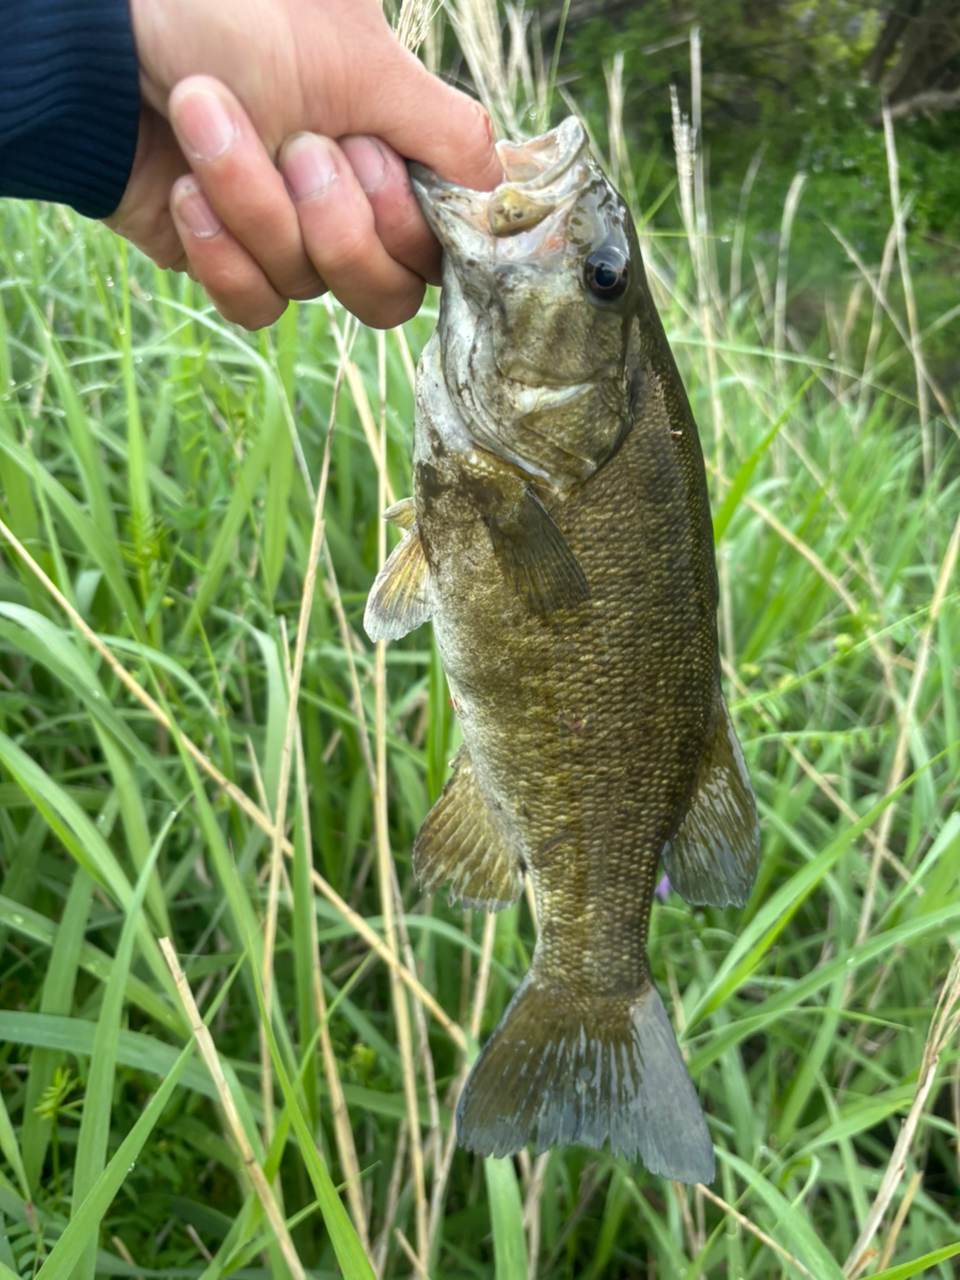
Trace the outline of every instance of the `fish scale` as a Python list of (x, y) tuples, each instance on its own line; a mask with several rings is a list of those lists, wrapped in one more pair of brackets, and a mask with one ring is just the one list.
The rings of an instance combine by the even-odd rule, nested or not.
[(425, 890), (449, 887), (467, 905), (497, 910), (518, 898), (529, 875), (538, 907), (539, 934), (529, 970), (469, 1075), (457, 1108), (458, 1137), (471, 1151), (496, 1157), (575, 1141), (640, 1157), (651, 1171), (687, 1182), (712, 1180), (715, 1160), (706, 1122), (651, 975), (646, 950), (652, 898), (661, 863), (688, 902), (745, 903), (756, 872), (758, 837), (755, 803), (720, 687), (716, 624), (717, 582), (703, 458), (692, 413), (647, 286), (636, 234), (624, 205), (590, 155), (582, 125), (572, 118), (541, 140), (501, 149), (507, 180), (493, 193), (470, 192), (413, 168), (415, 191), (445, 250), (440, 321), (418, 367), (413, 500), (389, 513), (406, 532), (371, 589), (364, 624), (373, 639), (395, 639), (431, 618), (465, 741), (451, 778), (416, 839), (413, 864)]

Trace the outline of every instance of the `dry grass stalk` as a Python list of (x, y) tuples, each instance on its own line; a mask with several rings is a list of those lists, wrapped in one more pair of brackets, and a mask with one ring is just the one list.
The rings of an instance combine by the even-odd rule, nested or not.
[(514, 87), (517, 83), (517, 67), (510, 68), (504, 55), (499, 13), (496, 0), (447, 0), (445, 8), (470, 72), (478, 96), (492, 118), (496, 132), (501, 136), (507, 135), (515, 139), (522, 135), (516, 112)]
[[(310, 928), (310, 951), (312, 959), (312, 987), (322, 1055), (330, 1099), (330, 1109), (340, 1163), (345, 1177), (348, 1206), (362, 1246), (369, 1256), (370, 1246), (366, 1207), (363, 1200), (361, 1176), (352, 1127), (339, 1074), (339, 1068), (329, 1029), (329, 1018), (324, 990), (316, 925), (316, 911), (309, 912)], [(297, 784), (307, 864), (312, 866), (312, 845), (310, 837), (309, 804), (305, 757), (300, 727), (298, 721), (296, 740)]]
[(207, 1248), (193, 1225), (188, 1223), (185, 1228), (188, 1235), (197, 1249), (199, 1254), (208, 1264), (212, 1264), (214, 1260), (212, 1255)]
[(403, 0), (394, 29), (397, 38), (402, 45), (415, 54), (422, 44), (427, 40), (434, 17), (441, 7), (441, 0)]
[(537, 1280), (541, 1230), (541, 1209), (545, 1172), (551, 1153), (547, 1151), (537, 1156), (533, 1163), (523, 1209), (523, 1222), (527, 1235), (528, 1280)]
[[(276, 825), (266, 812), (254, 803), (238, 786), (225, 776), (195, 744), (176, 729), (174, 723), (157, 701), (142, 687), (95, 632), (90, 627), (4, 522), (0, 518), (0, 533), (69, 619), (75, 628), (96, 651), (124, 687), (167, 732), (175, 733), (184, 751), (253, 823), (272, 838)], [(466, 1050), (466, 1038), (461, 1028), (452, 1020), (414, 974), (402, 964), (362, 916), (353, 910), (317, 870), (310, 872), (314, 886), (338, 912), (353, 930), (424, 1005), (441, 1028), (462, 1052)], [(293, 857), (293, 845), (283, 836), (282, 849), (287, 856)]]
[(243, 1166), (273, 1231), (285, 1261), (295, 1280), (306, 1280), (306, 1276), (273, 1191), (258, 1162), (244, 1130), (210, 1033), (203, 1021), (170, 939), (165, 937), (158, 940), (174, 981), (190, 1027), (214, 1084), (226, 1121), (229, 1132), (239, 1152)]
[(426, 1269), (420, 1261), (406, 1237), (399, 1228), (394, 1228), (394, 1236), (401, 1248), (413, 1267), (416, 1275), (422, 1280), (430, 1280), (429, 1274)]
[[(281, 619), (284, 656), (288, 680), (288, 697), (287, 714), (273, 814), (274, 822), (270, 858), (270, 872), (267, 896), (261, 980), (267, 1021), (271, 1018), (273, 994), (273, 969), (277, 922), (279, 886), (284, 855), (282, 842), (297, 725), (298, 701), (308, 629), (324, 532), (323, 507), (326, 493), (333, 431), (346, 360), (342, 353), (332, 395), (330, 415), (321, 470), (321, 479), (314, 505), (314, 518), (306, 574), (303, 588), (293, 664), (290, 669), (284, 620)], [(272, 1073), (265, 1029), (261, 1027), (260, 1038), (262, 1093), (268, 1142), (272, 1134)]]
[[(449, 1179), (456, 1147), (456, 1125), (452, 1124), (442, 1144), (442, 1148), (438, 1158), (435, 1157), (435, 1168), (431, 1199), (428, 1236), (429, 1240), (428, 1256), (432, 1256), (436, 1237), (442, 1222), (446, 1189)], [(465, 1062), (448, 1090), (448, 1098), (452, 1101), (458, 1097), (466, 1081), (470, 1069)]]
[(782, 356), (786, 349), (786, 313), (789, 271), (789, 249), (792, 229), (800, 199), (806, 182), (806, 174), (801, 171), (794, 175), (784, 204), (781, 222), (778, 251), (777, 272), (774, 300), (774, 350), (775, 354), (774, 369), (778, 383), (783, 384), (787, 368)]
[(350, 926), (387, 966), (391, 974), (405, 985), (414, 997), (421, 1002), (444, 1032), (462, 1052), (466, 1052), (467, 1044), (466, 1037), (461, 1027), (450, 1018), (434, 997), (419, 980), (393, 953), (362, 916), (352, 909), (315, 868), (312, 873), (313, 884), (327, 900), (332, 904)]
[(609, 163), (611, 182), (619, 190), (624, 179), (631, 178), (629, 160), (623, 126), (624, 94), (624, 55), (621, 50), (615, 54), (612, 64), (604, 68), (604, 74), (607, 92), (609, 131)]
[[(387, 801), (388, 784), (386, 750), (386, 676), (385, 641), (380, 641), (376, 647), (375, 672), (375, 749), (376, 783), (374, 794), (374, 821), (381, 906), (386, 942), (399, 967), (400, 957), (395, 905), (392, 855), (389, 840)], [(398, 979), (396, 968), (391, 968), (391, 993), (401, 1060), (410, 1144), (418, 1257), (423, 1261), (427, 1256), (428, 1232), (428, 1209), (413, 1045), (406, 994)], [(387, 506), (385, 345), (384, 334), (378, 335), (378, 360), (380, 388), (379, 468), (379, 502), (381, 511)], [(378, 530), (378, 565), (382, 566), (386, 558), (386, 524), (381, 520)]]
[[(864, 393), (873, 383), (877, 349), (882, 335), (882, 319), (887, 310), (886, 297), (896, 249), (896, 228), (891, 226), (886, 236), (880, 264), (875, 281), (862, 262), (856, 258), (852, 258), (861, 273), (861, 280), (865, 280), (871, 289), (873, 296), (871, 323), (864, 357), (862, 374), (857, 384), (859, 393), (858, 398), (856, 425), (861, 426), (870, 404), (870, 397)], [(830, 228), (847, 253), (851, 256), (844, 239), (835, 229)]]
[(844, 1273), (848, 1280), (855, 1280), (869, 1264), (873, 1255), (870, 1244), (891, 1202), (905, 1171), (908, 1157), (926, 1102), (934, 1083), (940, 1058), (960, 1026), (960, 953), (955, 958), (940, 993), (925, 1043), (916, 1090), (909, 1112), (902, 1125), (880, 1186), (859, 1236), (844, 1266)]
[[(719, 389), (721, 384), (716, 344), (715, 313), (719, 311), (719, 291), (716, 281), (716, 269), (708, 245), (708, 215), (703, 155), (699, 143), (702, 108), (701, 48), (699, 27), (695, 26), (690, 31), (691, 81), (691, 122), (682, 115), (675, 87), (671, 85), (671, 107), (682, 216), (696, 281), (699, 325), (703, 334), (708, 374), (708, 384), (714, 435), (713, 465), (716, 479), (722, 490), (727, 487), (725, 468), (725, 421)], [(729, 565), (724, 557), (719, 557), (718, 566), (720, 597), (720, 619), (723, 653), (730, 665), (734, 665), (734, 643)]]
[(917, 1169), (911, 1177), (886, 1237), (883, 1248), (877, 1261), (876, 1272), (881, 1272), (887, 1268), (893, 1255), (897, 1240), (910, 1207), (921, 1184), (923, 1175), (921, 1171)]
[[(136, 1264), (129, 1250), (121, 1238), (115, 1235), (111, 1239), (111, 1243), (119, 1255), (129, 1267), (135, 1268)], [(212, 1257), (198, 1237), (192, 1225), (188, 1225), (187, 1231), (196, 1244), (202, 1256), (208, 1261), (212, 1261)], [(145, 1280), (141, 1274), (135, 1273), (131, 1280)]]
[[(339, 362), (333, 388), (318, 490), (314, 499), (314, 517), (306, 572), (302, 593), (293, 663), (291, 668), (284, 621), (280, 620), (288, 690), (287, 713), (273, 813), (274, 823), (271, 844), (261, 976), (266, 1024), (271, 1020), (273, 1001), (273, 972), (280, 880), (284, 865), (283, 835), (298, 724), (298, 701), (309, 625), (324, 534), (323, 511), (329, 474), (332, 441), (340, 394), (353, 337), (357, 331), (353, 327), (349, 341), (341, 345)], [(260, 1030), (261, 1090), (265, 1121), (265, 1136), (269, 1143), (273, 1130), (273, 1092), (272, 1067), (265, 1024)], [(344, 1163), (348, 1176), (351, 1205), (362, 1240), (365, 1236), (362, 1213), (357, 1215), (359, 1196), (357, 1181), (350, 1177), (352, 1138)], [(282, 1194), (279, 1176), (276, 1181), (278, 1196)], [(354, 1151), (352, 1165), (357, 1165)]]
[(407, 1127), (404, 1120), (399, 1121), (390, 1180), (388, 1186), (383, 1224), (373, 1248), (372, 1263), (378, 1277), (382, 1275), (385, 1268), (391, 1233), (399, 1201), (404, 1170), (406, 1166), (407, 1140)]
[(354, 362), (349, 361), (346, 367), (346, 375), (351, 394), (369, 450), (379, 473), (384, 476), (384, 504), (381, 509), (384, 510), (396, 501), (395, 493), (386, 471), (384, 459), (381, 452), (382, 447), (361, 372)]
[(901, 199), (899, 181), (899, 167), (893, 123), (888, 104), (885, 99), (882, 105), (882, 115), (891, 201), (897, 245), (897, 249), (909, 330), (909, 345), (915, 367), (924, 474), (925, 480), (929, 480), (934, 462), (929, 417), (929, 400), (926, 368), (920, 344), (917, 312), (906, 244), (905, 207)]
[(497, 915), (491, 912), (485, 916), (480, 956), (475, 984), (469, 1030), (471, 1039), (476, 1042), (479, 1036), (492, 962), (493, 947), (496, 933)]
[[(875, 303), (887, 316), (899, 336), (906, 346), (911, 347), (910, 337), (889, 301), (886, 290), (885, 269), (887, 265), (887, 253), (886, 249), (878, 278), (876, 280), (856, 250), (837, 228), (830, 226), (830, 230), (859, 271), (874, 295)], [(944, 418), (956, 434), (960, 434), (960, 422), (949, 400), (930, 373), (925, 363), (916, 366)], [(866, 361), (861, 381), (866, 386), (875, 383), (878, 373), (886, 362), (876, 366), (868, 365)], [(896, 228), (892, 228), (888, 237), (887, 248), (892, 253)], [(875, 314), (875, 319), (878, 344), (880, 339), (879, 315)], [(868, 341), (868, 360), (870, 355), (870, 345)]]
[(774, 1252), (790, 1265), (812, 1280), (820, 1280), (803, 1263), (731, 1205), (705, 1185), (697, 1183), (697, 1190), (720, 1208), (742, 1227)]
[[(698, 1257), (703, 1247), (703, 1241), (696, 1227), (691, 1211), (686, 1187), (683, 1183), (671, 1182), (670, 1187), (678, 1207), (690, 1257), (694, 1259)], [(697, 1280), (704, 1280), (702, 1271), (697, 1269)]]
[[(931, 652), (933, 633), (948, 587), (952, 580), (960, 549), (960, 518), (958, 518), (942, 562), (929, 613), (919, 640), (914, 668), (907, 697), (899, 717), (899, 731), (885, 794), (890, 795), (897, 787), (906, 775), (910, 737), (914, 725), (916, 706), (921, 693)], [(879, 877), (881, 854), (886, 847), (893, 820), (895, 805), (887, 805), (880, 819), (877, 832), (878, 841), (873, 854), (856, 937), (855, 945), (859, 945), (867, 935), (870, 927)], [(851, 979), (848, 983), (845, 999), (849, 989)]]
[(753, 155), (742, 184), (737, 217), (735, 226), (731, 253), (729, 295), (729, 307), (732, 308), (739, 303), (742, 285), (742, 272), (743, 250), (746, 234), (747, 211), (750, 195), (763, 159), (763, 147)]

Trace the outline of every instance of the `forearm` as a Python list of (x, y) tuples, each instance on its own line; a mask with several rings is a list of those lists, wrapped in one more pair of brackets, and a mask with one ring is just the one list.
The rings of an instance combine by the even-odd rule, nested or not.
[(0, 194), (49, 200), (69, 204), (88, 217), (106, 217), (117, 206), (126, 188), (136, 147), (140, 99), (137, 61), (127, 0), (0, 0)]

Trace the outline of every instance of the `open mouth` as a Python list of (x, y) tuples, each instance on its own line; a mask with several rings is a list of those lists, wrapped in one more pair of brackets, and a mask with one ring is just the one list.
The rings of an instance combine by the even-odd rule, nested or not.
[(506, 185), (522, 185), (531, 192), (545, 189), (562, 178), (580, 157), (587, 144), (584, 127), (578, 118), (571, 116), (549, 133), (525, 143), (515, 144), (505, 140), (495, 145), (506, 175)]
[(584, 125), (572, 115), (549, 133), (525, 143), (498, 142), (496, 149), (507, 177), (493, 192), (478, 192), (447, 182), (419, 164), (410, 164), (410, 173), (416, 195), (431, 227), (446, 246), (455, 239), (457, 222), (484, 236), (506, 237), (536, 226), (577, 193), (585, 180), (584, 162), (589, 153)]

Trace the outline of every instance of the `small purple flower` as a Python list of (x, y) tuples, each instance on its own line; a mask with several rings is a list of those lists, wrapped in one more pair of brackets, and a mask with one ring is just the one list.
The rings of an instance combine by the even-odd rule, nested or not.
[(661, 878), (655, 889), (655, 895), (662, 901), (666, 901), (671, 890), (669, 879), (665, 872)]

